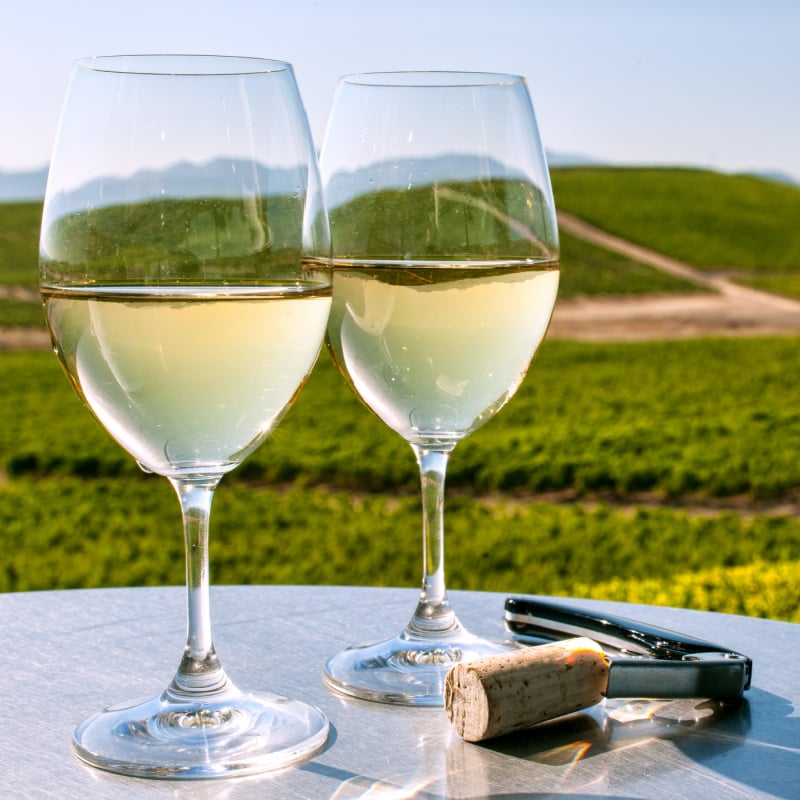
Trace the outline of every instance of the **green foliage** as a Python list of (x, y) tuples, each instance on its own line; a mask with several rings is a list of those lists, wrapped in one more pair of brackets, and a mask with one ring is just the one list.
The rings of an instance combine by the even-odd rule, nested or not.
[[(623, 497), (651, 491), (665, 498), (749, 496), (759, 499), (788, 496), (800, 485), (800, 412), (797, 408), (793, 373), (784, 366), (794, 360), (798, 344), (794, 338), (703, 340), (604, 345), (548, 341), (514, 399), (493, 420), (454, 449), (447, 485), (477, 491), (571, 492), (579, 496), (612, 495)], [(296, 404), (266, 444), (230, 476), (230, 480), (330, 484), (353, 489), (389, 492), (417, 490), (416, 466), (410, 448), (361, 405), (323, 354)], [(50, 353), (6, 353), (0, 360), (0, 467), (13, 475), (109, 476), (136, 473), (134, 465), (81, 405)]]
[[(451, 588), (607, 597), (800, 620), (796, 554), (800, 549), (800, 521), (793, 518), (757, 518), (748, 520), (732, 514), (699, 517), (668, 509), (640, 509), (631, 514), (600, 506), (530, 504), (507, 499), (477, 500), (458, 495), (449, 502), (447, 569)], [(415, 586), (420, 578), (419, 499), (414, 495), (366, 495), (289, 486), (281, 490), (223, 481), (215, 499), (211, 542), (212, 576), (215, 583), (272, 583)], [(0, 565), (0, 591), (98, 586), (180, 584), (184, 579), (178, 500), (164, 479), (142, 476), (133, 479), (84, 482), (77, 479), (18, 481), (0, 487), (0, 522), (4, 531), (4, 549)], [(780, 579), (794, 578), (782, 588)]]
[(0, 298), (0, 326), (7, 327), (42, 327), (44, 323), (44, 317), (41, 305), (38, 301), (32, 301)]
[(735, 567), (720, 565), (671, 576), (668, 583), (656, 578), (621, 578), (599, 583), (574, 584), (570, 592), (576, 596), (636, 603), (715, 610), (726, 613), (785, 620), (800, 623), (800, 561), (792, 560), (775, 564), (768, 563), (757, 557), (751, 564)]
[(717, 497), (748, 494), (755, 498), (784, 496), (800, 484), (800, 470), (794, 464), (794, 454), (800, 444), (800, 427), (792, 376), (784, 367), (793, 360), (798, 341), (789, 338), (677, 341), (597, 345), (553, 341), (546, 344), (518, 394), (497, 419), (463, 443), (454, 455), (450, 483), (464, 481), (479, 489), (550, 491), (570, 488), (579, 494), (610, 493), (622, 496), (653, 490), (664, 496), (696, 496)]
[(737, 283), (752, 287), (764, 291), (795, 298), (800, 298), (800, 270), (795, 274), (746, 276), (737, 276)]
[[(782, 366), (796, 351), (795, 339), (764, 339), (605, 345), (548, 342), (516, 398), (494, 421), (455, 449), (448, 481), (448, 571), (451, 588), (553, 593), (626, 599), (798, 619), (797, 581), (781, 584), (800, 551), (800, 520), (762, 515), (746, 518), (728, 512), (696, 516), (675, 510), (635, 508), (639, 491), (703, 498), (748, 492), (755, 496), (791, 497), (800, 481), (797, 459), (799, 427), (790, 373)], [(272, 438), (245, 465), (224, 478), (215, 503), (212, 568), (216, 582), (417, 585), (420, 575), (420, 520), (416, 470), (411, 450), (359, 404), (324, 355), (299, 400)], [(0, 514), (5, 546), (0, 561), (0, 589), (7, 591), (58, 587), (179, 583), (184, 579), (178, 503), (165, 479), (143, 475), (79, 403), (50, 353), (6, 353), (0, 359), (0, 455), (9, 479), (0, 489)], [(573, 504), (532, 504), (524, 500), (527, 491), (552, 491), (630, 499), (634, 512)]]
[(615, 235), (702, 268), (800, 272), (800, 188), (751, 176), (732, 176), (705, 170), (664, 168), (581, 168), (553, 169), (552, 176), (556, 205)]
[(28, 474), (45, 474), (76, 475), (87, 478), (135, 472), (136, 468), (129, 457), (111, 439), (83, 406), (62, 372), (54, 355), (49, 352), (9, 352), (0, 358), (0, 468), (13, 477)]
[(42, 203), (0, 203), (0, 285), (10, 286), (19, 285), (30, 287), (38, 287), (38, 243), (42, 209)]

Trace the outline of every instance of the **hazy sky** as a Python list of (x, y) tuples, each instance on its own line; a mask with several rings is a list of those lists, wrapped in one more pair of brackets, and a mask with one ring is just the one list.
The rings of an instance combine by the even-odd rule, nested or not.
[(277, 58), (292, 62), (318, 146), (321, 141), (338, 76), (349, 72), (406, 69), (449, 69), (510, 72), (527, 76), (544, 143), (550, 151), (580, 154), (612, 163), (700, 165), (727, 171), (776, 170), (800, 179), (800, 5), (798, 0), (383, 0), (141, 0), (122, 3), (104, 0), (22, 0), (5, 3), (0, 28), (0, 170), (36, 168), (47, 164), (72, 61), (86, 55), (159, 52), (236, 54)]

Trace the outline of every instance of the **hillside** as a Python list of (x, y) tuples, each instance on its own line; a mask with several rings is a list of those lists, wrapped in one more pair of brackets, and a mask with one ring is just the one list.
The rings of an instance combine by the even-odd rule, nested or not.
[[(550, 337), (602, 341), (618, 341), (715, 335), (768, 335), (800, 333), (800, 312), (795, 302), (778, 298), (800, 298), (800, 188), (751, 176), (730, 176), (708, 171), (682, 169), (604, 168), (594, 166), (553, 168), (552, 179), (559, 212), (562, 271), (559, 298)], [(41, 329), (42, 317), (35, 300), (40, 209), (39, 203), (0, 203), (0, 287), (7, 287), (0, 299), (0, 327)], [(28, 341), (45, 347), (48, 339), (39, 331), (27, 336), (17, 331), (0, 346), (16, 348)]]
[(557, 207), (609, 233), (715, 275), (723, 275), (739, 282), (783, 281), (786, 293), (796, 293), (800, 272), (800, 187), (750, 176), (732, 176), (706, 170), (639, 168), (566, 168), (552, 171), (552, 179)]

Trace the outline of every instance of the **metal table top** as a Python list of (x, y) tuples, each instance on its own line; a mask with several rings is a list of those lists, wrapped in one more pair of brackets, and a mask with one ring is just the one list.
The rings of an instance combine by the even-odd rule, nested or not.
[[(180, 587), (60, 591), (0, 595), (0, 683), (3, 723), (0, 727), (0, 798), (211, 798), (222, 800), (245, 798), (546, 798), (550, 797), (677, 798), (800, 798), (800, 625), (678, 609), (583, 601), (579, 605), (620, 614), (715, 641), (754, 658), (753, 683), (740, 709), (722, 712), (715, 704), (701, 701), (606, 701), (588, 711), (482, 744), (468, 744), (453, 733), (443, 710), (387, 706), (335, 696), (321, 684), (321, 667), (328, 656), (351, 643), (379, 640), (397, 632), (409, 618), (418, 597), (415, 590), (336, 587), (229, 586), (211, 589), (216, 648), (229, 675), (243, 689), (268, 689), (317, 705), (329, 716), (332, 733), (328, 747), (310, 761), (286, 771), (254, 777), (195, 782), (159, 781), (121, 777), (85, 766), (71, 753), (70, 732), (81, 719), (107, 705), (159, 693), (173, 677), (185, 640), (184, 590)], [(451, 601), (464, 625), (478, 634), (501, 637), (504, 594), (450, 592)]]

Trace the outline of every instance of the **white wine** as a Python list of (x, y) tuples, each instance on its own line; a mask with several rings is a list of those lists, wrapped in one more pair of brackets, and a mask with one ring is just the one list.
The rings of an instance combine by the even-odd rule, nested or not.
[(42, 292), (46, 316), (57, 353), (78, 393), (114, 438), (146, 469), (167, 476), (223, 473), (233, 468), (262, 442), (292, 403), (317, 358), (331, 303), (330, 288), (290, 286), (270, 287), (201, 286), (121, 287), (46, 288)]
[(558, 290), (559, 272), (557, 263), (538, 265), (461, 265), (357, 264), (350, 262), (335, 265), (333, 280), (333, 304), (327, 330), (328, 345), (338, 369), (362, 399), (389, 427), (412, 443), (454, 442), (473, 432), (499, 410), (518, 388), (546, 333)]

